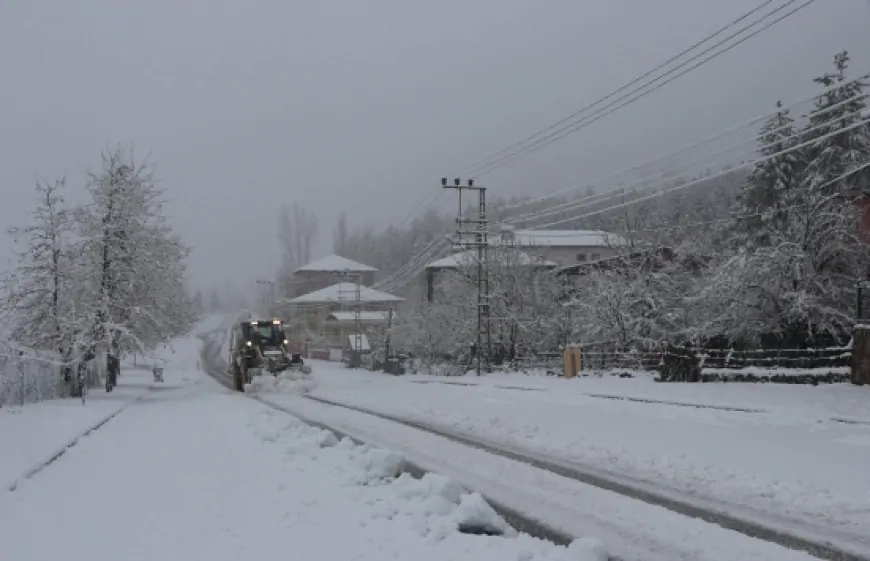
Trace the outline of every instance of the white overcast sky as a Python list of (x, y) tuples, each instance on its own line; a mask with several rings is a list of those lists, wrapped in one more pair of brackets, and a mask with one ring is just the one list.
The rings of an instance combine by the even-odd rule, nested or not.
[[(0, 226), (19, 224), (33, 205), (33, 178), (67, 175), (72, 184), (81, 184), (82, 171), (99, 163), (100, 149), (120, 143), (135, 146), (140, 155), (150, 152), (172, 200), (169, 211), (192, 249), (191, 278), (196, 286), (206, 287), (271, 275), (277, 265), (275, 216), (281, 203), (301, 202), (321, 218), (321, 252), (328, 251), (333, 223), (341, 209), (349, 213), (353, 225), (399, 223), (430, 194), (444, 173), (474, 161), (570, 113), (652, 67), (757, 4), (762, 0), (332, 0), (310, 1), (266, 0), (0, 0)], [(569, 138), (484, 178), (493, 193), (516, 194), (549, 191), (645, 160), (769, 110), (777, 99), (796, 100), (813, 92), (812, 77), (829, 70), (833, 53), (849, 48), (854, 73), (870, 69), (870, 7), (865, 0), (818, 0), (814, 5), (686, 77)], [(0, 238), (0, 270), (8, 266), (11, 246)]]

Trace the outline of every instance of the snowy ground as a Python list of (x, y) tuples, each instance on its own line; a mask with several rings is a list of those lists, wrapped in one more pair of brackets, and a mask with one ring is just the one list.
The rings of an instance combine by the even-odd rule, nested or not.
[[(474, 536), (458, 532), (459, 524), (470, 522), (504, 525), (478, 494), (466, 492), (440, 475), (414, 480), (405, 475), (395, 478), (402, 456), (389, 451), (336, 440), (330, 433), (304, 425), (294, 418), (227, 390), (196, 371), (196, 353), (178, 352), (164, 384), (146, 394), (98, 430), (85, 437), (54, 462), (12, 491), (0, 490), (0, 550), (3, 558), (27, 561), (68, 558), (85, 560), (224, 560), (270, 561), (288, 556), (314, 559), (379, 561), (386, 559), (504, 561), (598, 561), (607, 558), (600, 541), (582, 539), (566, 549), (522, 534), (505, 537)], [(63, 438), (44, 436), (43, 424), (29, 426), (28, 437), (48, 451)], [(4, 471), (12, 472), (5, 453), (0, 459)], [(58, 414), (46, 423), (63, 424), (66, 418)], [(38, 417), (37, 409), (20, 414)]]
[[(848, 386), (804, 386), (716, 384), (656, 384), (649, 379), (583, 378), (574, 380), (506, 374), (484, 377), (440, 378), (424, 376), (393, 377), (362, 371), (350, 371), (332, 363), (313, 362), (317, 385), (312, 395), (402, 416), (501, 445), (629, 476), (738, 514), (834, 538), (839, 542), (870, 546), (870, 481), (865, 474), (870, 461), (870, 390)], [(682, 405), (610, 399), (615, 396), (678, 402)], [(689, 403), (717, 408), (690, 407)]]
[[(84, 406), (80, 399), (59, 399), (21, 406), (8, 406), (0, 409), (0, 489), (8, 489), (25, 476), (32, 468), (49, 460), (63, 450), (80, 435), (144, 396), (159, 384), (153, 384), (152, 372), (145, 368), (133, 368), (131, 362), (122, 364), (122, 373), (117, 387), (109, 394), (102, 387), (89, 390)], [(155, 354), (165, 362), (167, 383), (203, 383), (203, 377), (197, 373), (198, 355), (201, 343), (194, 338), (186, 338), (173, 344), (172, 348), (161, 349)], [(210, 316), (201, 323), (206, 327), (219, 324), (221, 316)]]
[(592, 551), (596, 542), (580, 543), (570, 550), (524, 536), (513, 538), (469, 536), (456, 531), (458, 523), (487, 510), (478, 497), (465, 495), (441, 477), (392, 479), (399, 458), (393, 453), (338, 442), (328, 433), (309, 427), (253, 401), (216, 389), (208, 390), (183, 388), (146, 398), (69, 451), (63, 459), (0, 500), (0, 539), (5, 557), (21, 561), (68, 558), (97, 560), (271, 560), (287, 556), (314, 559), (467, 559), (472, 560), (539, 559), (602, 559)]
[(80, 400), (54, 400), (17, 407), (5, 407), (0, 410), (0, 445), (2, 449), (0, 460), (0, 489), (7, 489), (23, 477), (30, 468), (49, 460), (78, 436), (141, 397), (149, 390), (150, 374), (142, 371), (132, 371), (123, 373), (122, 385), (111, 393), (96, 390), (89, 394), (87, 404), (83, 406)]
[(572, 480), (405, 426), (350, 410), (320, 404), (297, 394), (260, 394), (256, 398), (288, 409), (307, 418), (333, 426), (351, 435), (377, 445), (400, 451), (410, 460), (432, 471), (446, 475), (506, 506), (522, 512), (562, 532), (576, 536), (594, 536), (602, 540), (611, 553), (626, 561), (725, 561), (752, 560), (779, 561), (813, 559), (808, 555), (750, 538), (714, 525)]
[[(412, 461), (431, 471), (448, 476), (506, 506), (525, 513), (567, 534), (602, 538), (611, 553), (627, 561), (725, 561), (764, 559), (769, 561), (811, 559), (808, 555), (744, 536), (712, 524), (693, 519), (610, 492), (579, 483), (575, 481), (401, 425), (356, 412), (324, 405), (304, 398), (308, 391), (317, 387), (313, 383), (289, 379), (255, 385), (251, 397), (285, 408), (295, 413), (331, 426), (373, 444), (400, 451)], [(366, 375), (361, 371), (335, 370), (331, 374)], [(215, 364), (214, 374), (221, 378), (225, 365)], [(315, 363), (315, 368), (330, 368), (329, 364)]]

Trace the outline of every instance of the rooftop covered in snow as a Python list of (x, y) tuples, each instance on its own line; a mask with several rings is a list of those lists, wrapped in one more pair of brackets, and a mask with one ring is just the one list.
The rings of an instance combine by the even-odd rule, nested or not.
[(335, 254), (331, 254), (311, 262), (296, 269), (296, 272), (339, 272), (343, 271), (360, 272), (374, 272), (378, 269)]
[[(384, 322), (388, 321), (389, 312), (379, 311), (360, 311), (359, 315), (362, 322)], [(338, 311), (330, 314), (327, 319), (342, 322), (350, 322), (355, 321), (355, 313), (351, 311)], [(396, 314), (393, 312), (393, 320), (396, 321)]]
[(573, 248), (608, 247), (617, 247), (626, 245), (627, 241), (621, 235), (599, 230), (547, 230), (513, 229), (503, 226), (502, 229), (490, 235), (493, 245), (506, 245)]
[[(335, 284), (330, 286), (286, 301), (289, 304), (317, 304), (348, 303), (356, 301), (356, 283), (344, 282)], [(402, 302), (403, 298), (368, 287), (364, 286), (360, 286), (360, 302), (369, 303)]]
[[(463, 252), (457, 253), (434, 261), (426, 265), (426, 269), (451, 269), (475, 265), (477, 262), (477, 254), (476, 250), (468, 250)], [(547, 268), (555, 267), (557, 264), (551, 261), (529, 255), (530, 254), (518, 251), (516, 252), (509, 252), (511, 261), (510, 265), (525, 266), (537, 266)], [(489, 259), (498, 259), (498, 256), (489, 255)]]

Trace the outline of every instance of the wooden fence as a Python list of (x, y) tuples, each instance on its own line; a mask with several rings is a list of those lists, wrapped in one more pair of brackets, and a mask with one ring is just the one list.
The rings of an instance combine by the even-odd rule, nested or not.
[(643, 371), (658, 373), (656, 381), (671, 382), (710, 382), (714, 381), (767, 382), (809, 384), (843, 382), (849, 381), (852, 355), (851, 347), (839, 347), (812, 349), (764, 349), (742, 350), (712, 348), (666, 347), (661, 349), (629, 351), (619, 350), (613, 345), (602, 344), (581, 347), (582, 372), (608, 372), (615, 374)]

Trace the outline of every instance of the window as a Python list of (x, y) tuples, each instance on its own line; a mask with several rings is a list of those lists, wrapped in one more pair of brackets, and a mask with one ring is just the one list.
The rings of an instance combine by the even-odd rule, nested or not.
[(585, 262), (587, 259), (587, 257), (585, 253), (578, 253), (576, 257), (578, 263), (579, 262)]
[(601, 256), (599, 253), (593, 253), (591, 256), (591, 260), (594, 261), (600, 260)]

